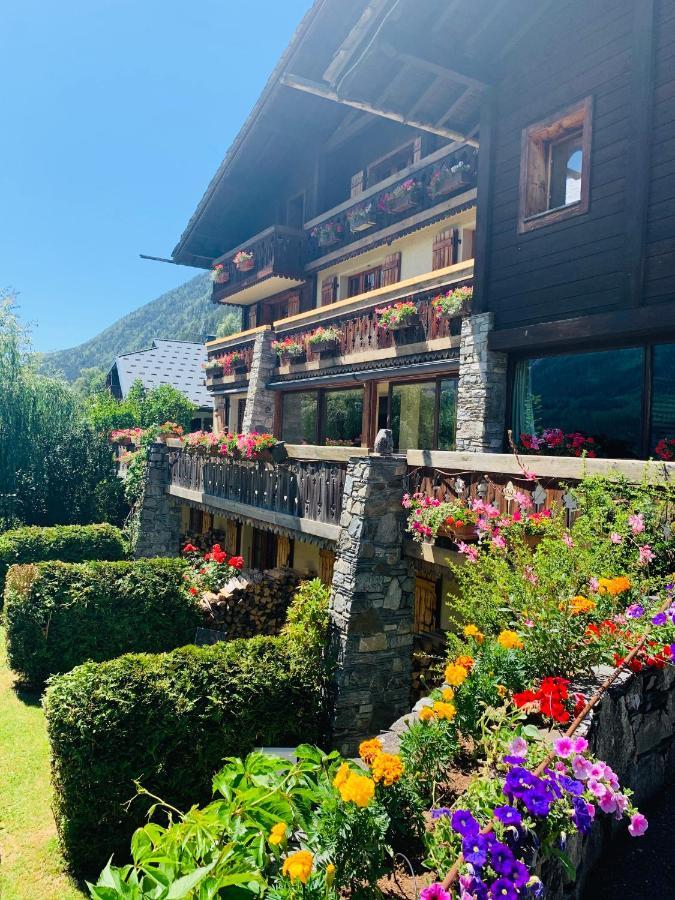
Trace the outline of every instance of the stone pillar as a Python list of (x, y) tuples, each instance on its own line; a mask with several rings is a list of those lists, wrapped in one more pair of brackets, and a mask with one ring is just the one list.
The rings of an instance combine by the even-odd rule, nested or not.
[(254, 343), (247, 398), (243, 421), (243, 431), (247, 433), (254, 431), (269, 433), (273, 432), (274, 426), (275, 398), (275, 392), (267, 389), (267, 383), (273, 376), (276, 364), (276, 354), (272, 351), (271, 346), (274, 335), (270, 328), (257, 335)]
[(485, 452), (503, 452), (506, 403), (507, 354), (488, 350), (488, 336), (493, 327), (494, 313), (485, 313), (464, 318), (462, 322), (457, 410), (456, 447), (458, 451)]
[(138, 512), (136, 535), (133, 548), (135, 557), (169, 557), (178, 556), (180, 551), (180, 509), (167, 490), (170, 481), (169, 458), (169, 449), (164, 443), (153, 443), (150, 448), (142, 498)]
[(343, 754), (352, 755), (361, 739), (375, 735), (409, 709), (411, 690), (413, 583), (409, 564), (401, 555), (405, 518), (401, 503), (406, 462), (399, 457), (373, 455), (349, 459), (332, 585), (330, 608), (333, 646), (336, 662), (333, 684), (333, 710), (332, 729), (333, 743)]

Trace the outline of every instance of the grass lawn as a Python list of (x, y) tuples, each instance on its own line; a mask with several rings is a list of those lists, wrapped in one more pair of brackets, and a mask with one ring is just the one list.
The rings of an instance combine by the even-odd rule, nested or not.
[(5, 900), (74, 900), (85, 896), (64, 871), (63, 861), (58, 847), (55, 826), (51, 811), (51, 789), (49, 777), (49, 751), (44, 717), (37, 695), (15, 692), (13, 688), (14, 677), (6, 663), (4, 629), (0, 628), (0, 897)]

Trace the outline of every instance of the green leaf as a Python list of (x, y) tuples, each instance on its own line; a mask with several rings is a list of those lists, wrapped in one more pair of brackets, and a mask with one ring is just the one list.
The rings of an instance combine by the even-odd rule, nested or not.
[(178, 900), (188, 896), (191, 891), (209, 874), (216, 864), (216, 859), (207, 866), (201, 867), (173, 882), (166, 896), (166, 900)]

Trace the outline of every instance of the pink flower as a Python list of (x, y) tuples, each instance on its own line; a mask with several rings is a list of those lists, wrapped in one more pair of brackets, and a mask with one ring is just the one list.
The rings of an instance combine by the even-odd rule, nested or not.
[(589, 774), (590, 778), (594, 780), (597, 779), (601, 779), (605, 777), (606, 768), (603, 762), (598, 761), (590, 765)]
[(651, 549), (650, 545), (644, 545), (639, 547), (639, 565), (646, 565), (655, 558), (655, 555)]
[(589, 588), (591, 592), (597, 592), (599, 588), (599, 580), (595, 577), (591, 577), (589, 580)]
[(645, 531), (645, 526), (643, 514), (639, 513), (640, 514), (633, 514), (628, 517), (628, 522), (631, 528), (632, 532), (636, 535), (641, 533)]
[(513, 498), (516, 503), (523, 509), (528, 509), (532, 507), (533, 503), (530, 495), (524, 492), (520, 491), (516, 491)]
[(539, 580), (537, 575), (532, 566), (527, 565), (524, 570), (524, 576), (530, 583), (534, 585), (538, 584)]
[(491, 545), (497, 549), (503, 550), (506, 549), (506, 542), (503, 536), (499, 535), (492, 536)]
[(533, 628), (535, 623), (531, 620), (529, 619), (524, 621), (524, 625), (529, 628)]
[(475, 546), (469, 545), (464, 542), (459, 542), (457, 545), (457, 549), (460, 554), (466, 555), (468, 562), (472, 563), (476, 563), (478, 560), (478, 550)]
[(588, 788), (596, 797), (601, 798), (606, 794), (607, 788), (601, 783), (594, 778), (592, 776), (588, 781)]
[(434, 883), (422, 889), (420, 893), (420, 900), (451, 900), (451, 895), (444, 889), (440, 883)]
[(628, 798), (624, 795), (620, 793), (615, 793), (614, 796), (616, 807), (617, 818), (624, 814), (628, 806)]
[(520, 757), (526, 754), (528, 745), (526, 740), (521, 737), (515, 737), (512, 741), (508, 749), (510, 755)]
[(412, 500), (409, 494), (405, 493), (402, 502), (402, 506), (407, 509), (411, 508), (412, 504)]
[(599, 800), (599, 806), (604, 813), (609, 814), (616, 811), (617, 806), (615, 797), (611, 790), (607, 790), (605, 794)]
[(583, 737), (576, 737), (573, 741), (573, 748), (576, 754), (585, 752), (588, 748), (588, 741)]
[(617, 545), (622, 543), (622, 537), (620, 534), (616, 532), (612, 532), (610, 535), (610, 540), (613, 544), (617, 544)]
[(628, 828), (629, 834), (633, 837), (641, 836), (648, 830), (648, 822), (645, 816), (638, 812), (632, 815)]
[(573, 548), (574, 546), (574, 542), (572, 538), (569, 534), (570, 533), (565, 532), (562, 537), (562, 539), (568, 548)]
[(535, 473), (527, 470), (523, 470), (523, 472), (524, 476), (527, 481), (536, 481), (537, 477)]
[(572, 739), (568, 737), (563, 737), (553, 741), (553, 746), (556, 754), (563, 759), (567, 759), (572, 753), (574, 749), (574, 745)]

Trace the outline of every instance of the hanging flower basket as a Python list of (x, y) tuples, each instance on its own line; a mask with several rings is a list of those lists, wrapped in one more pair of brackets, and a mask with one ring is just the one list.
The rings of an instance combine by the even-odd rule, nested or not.
[(377, 323), (378, 329), (394, 333), (406, 332), (420, 323), (418, 310), (416, 304), (411, 301), (402, 301), (392, 305), (376, 309)]
[(341, 223), (337, 222), (328, 222), (314, 227), (310, 233), (311, 237), (315, 239), (317, 243), (320, 247), (327, 247), (338, 243), (342, 238), (344, 229)]
[(473, 294), (473, 286), (463, 286), (451, 290), (443, 294), (436, 296), (432, 301), (432, 306), (436, 315), (437, 319), (450, 319), (463, 314), (469, 309)]
[(374, 227), (377, 223), (377, 217), (372, 203), (368, 203), (356, 207), (345, 215), (351, 232), (356, 233), (364, 231)]
[(253, 270), (255, 263), (255, 255), (253, 251), (238, 251), (233, 259), (233, 263), (239, 272), (243, 272)]
[(435, 171), (430, 180), (429, 185), (429, 193), (432, 198), (449, 194), (471, 184), (471, 166), (465, 162), (461, 162), (451, 166), (445, 166)]
[(212, 268), (211, 277), (212, 282), (216, 284), (224, 284), (230, 281), (230, 274), (228, 269), (223, 264), (219, 263)]

